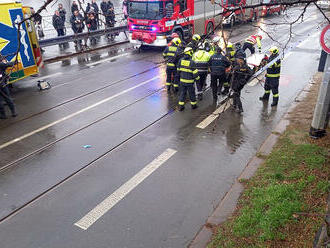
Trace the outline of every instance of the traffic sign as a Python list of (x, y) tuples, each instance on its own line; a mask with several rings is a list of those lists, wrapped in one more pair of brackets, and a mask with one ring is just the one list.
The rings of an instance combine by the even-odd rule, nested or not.
[(326, 26), (322, 31), (320, 37), (320, 41), (322, 48), (326, 53), (330, 54), (330, 24)]

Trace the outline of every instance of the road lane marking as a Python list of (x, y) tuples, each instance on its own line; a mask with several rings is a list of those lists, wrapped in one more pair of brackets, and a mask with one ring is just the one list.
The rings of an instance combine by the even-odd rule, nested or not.
[(110, 210), (118, 203), (128, 194), (163, 164), (174, 155), (178, 151), (168, 148), (160, 155), (125, 183), (100, 203), (77, 222), (74, 225), (84, 230), (86, 230), (92, 225), (100, 218)]
[(92, 63), (86, 64), (86, 66), (93, 67), (97, 64), (109, 61), (125, 56), (130, 55), (130, 53), (125, 53), (123, 54), (122, 54), (112, 57), (107, 58), (102, 60), (96, 61)]
[(18, 142), (33, 135), (51, 127), (62, 122), (78, 115), (89, 110), (109, 101), (120, 96), (133, 90), (150, 82), (158, 78), (160, 78), (160, 76), (156, 76), (139, 84), (133, 87), (129, 88), (114, 95), (104, 99), (89, 106), (76, 112), (66, 116), (60, 119), (48, 124), (28, 133), (21, 136), (12, 140), (7, 142), (0, 145), (0, 150), (8, 146)]
[(41, 77), (37, 77), (34, 79), (41, 80), (52, 77), (58, 76), (63, 74), (63, 72), (59, 72), (52, 74), (43, 76)]
[(231, 99), (227, 102), (226, 102), (223, 104), (218, 108), (210, 115), (207, 117), (201, 122), (196, 126), (197, 128), (204, 129), (216, 119), (221, 113), (225, 111), (230, 107), (232, 103), (232, 99)]

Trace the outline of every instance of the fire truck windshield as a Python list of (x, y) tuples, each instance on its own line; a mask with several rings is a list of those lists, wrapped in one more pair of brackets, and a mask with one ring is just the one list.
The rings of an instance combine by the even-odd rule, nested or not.
[(158, 20), (163, 18), (163, 2), (161, 1), (149, 2), (151, 1), (130, 1), (129, 8), (129, 17), (132, 18), (137, 19), (141, 19)]

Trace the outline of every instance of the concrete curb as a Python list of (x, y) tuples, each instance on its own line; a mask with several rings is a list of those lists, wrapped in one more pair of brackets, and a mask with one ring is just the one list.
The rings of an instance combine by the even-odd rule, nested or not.
[(290, 123), (288, 119), (289, 115), (294, 109), (300, 101), (301, 101), (305, 98), (311, 87), (314, 83), (313, 79), (310, 79), (308, 83), (303, 90), (299, 92), (293, 103), (290, 106), (287, 112), (283, 116), (280, 121), (269, 136), (267, 138), (260, 147), (257, 153), (248, 163), (241, 174), (235, 181), (228, 192), (227, 192), (218, 205), (189, 245), (187, 246), (190, 248), (206, 248), (213, 234), (213, 228), (221, 224), (227, 220), (227, 218), (231, 216), (235, 210), (238, 200), (244, 189), (243, 184), (239, 182), (243, 179), (250, 179), (255, 173), (258, 168), (264, 163), (265, 159), (264, 157), (268, 156), (271, 152), (276, 144), (279, 138), (285, 131)]

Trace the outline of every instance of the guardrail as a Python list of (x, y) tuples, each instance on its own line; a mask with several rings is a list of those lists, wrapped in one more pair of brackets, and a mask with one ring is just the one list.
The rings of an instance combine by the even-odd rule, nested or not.
[(124, 32), (127, 37), (126, 32), (127, 30), (128, 32), (128, 27), (126, 24), (125, 26), (121, 26), (109, 28), (93, 31), (85, 32), (77, 34), (63, 36), (47, 39), (39, 40), (39, 44), (41, 48), (46, 47), (68, 42), (76, 41), (89, 38), (92, 37), (98, 37), (104, 35), (113, 34), (117, 34), (121, 32)]

